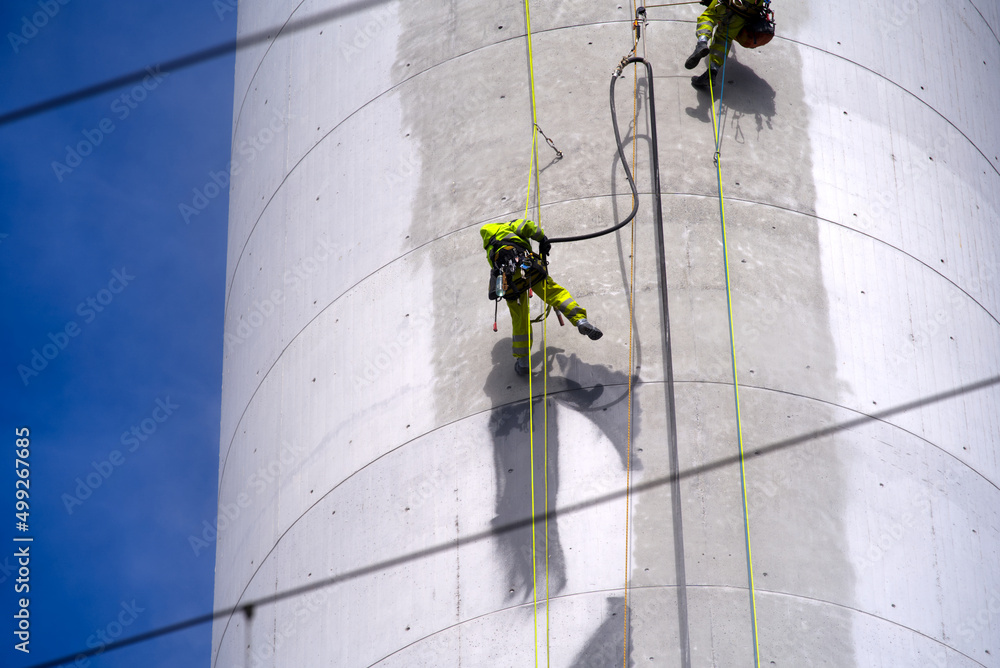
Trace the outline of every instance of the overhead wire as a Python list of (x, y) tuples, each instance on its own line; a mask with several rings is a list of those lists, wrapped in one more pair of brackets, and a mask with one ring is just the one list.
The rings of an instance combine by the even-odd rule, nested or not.
[(284, 25), (265, 28), (244, 36), (222, 42), (179, 57), (158, 63), (62, 94), (4, 112), (0, 114), (0, 127), (32, 116), (56, 109), (132, 84), (140, 83), (152, 75), (163, 76), (221, 57), (231, 55), (244, 49), (297, 33), (322, 23), (329, 22), (361, 11), (392, 2), (392, 0), (359, 0), (297, 19), (287, 21)]
[[(715, 146), (714, 159), (717, 173), (724, 267), (725, 272), (727, 307), (733, 380), (741, 484), (742, 492), (741, 496), (745, 537), (747, 568), (755, 668), (760, 667), (760, 657), (751, 546), (744, 446), (740, 405), (731, 281), (729, 263), (727, 229), (725, 219), (724, 198), (721, 165), (721, 124), (717, 122), (713, 78), (710, 67), (708, 76)], [(730, 45), (727, 39), (721, 71), (721, 84), (719, 94), (720, 115), (725, 81), (725, 69)]]

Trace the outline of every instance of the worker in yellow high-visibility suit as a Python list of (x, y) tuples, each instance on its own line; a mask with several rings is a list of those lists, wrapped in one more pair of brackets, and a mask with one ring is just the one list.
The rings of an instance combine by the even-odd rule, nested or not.
[[(505, 259), (513, 255), (523, 255), (523, 251), (531, 252), (531, 239), (538, 241), (542, 255), (547, 255), (551, 246), (542, 229), (532, 220), (518, 219), (509, 222), (485, 224), (480, 231), (491, 269), (491, 298), (493, 294), (493, 287), (500, 274)], [(603, 332), (586, 319), (587, 311), (577, 303), (569, 292), (546, 275), (544, 279), (538, 279), (531, 288), (548, 304), (555, 308), (572, 322), (580, 332), (593, 340), (601, 338)], [(531, 331), (529, 311), (529, 296), (527, 290), (512, 296), (505, 296), (512, 320), (513, 331), (512, 342), (515, 370), (520, 375), (527, 375), (530, 371), (527, 357), (531, 342)]]
[(707, 9), (699, 16), (696, 26), (697, 45), (685, 62), (685, 69), (694, 69), (704, 56), (709, 55), (709, 68), (701, 75), (692, 78), (692, 85), (697, 88), (709, 88), (709, 76), (714, 80), (723, 63), (731, 42), (736, 39), (748, 20), (758, 15), (764, 0), (712, 0), (708, 2), (702, 0), (702, 4), (707, 5)]

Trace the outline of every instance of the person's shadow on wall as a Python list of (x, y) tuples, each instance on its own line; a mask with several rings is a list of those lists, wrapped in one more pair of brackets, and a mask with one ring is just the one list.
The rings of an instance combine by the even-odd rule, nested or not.
[[(717, 78), (714, 94), (718, 101), (721, 92), (723, 96), (723, 103), (731, 115), (729, 121), (737, 126), (737, 138), (741, 135), (740, 121), (742, 117), (752, 115), (755, 120), (756, 130), (758, 134), (766, 127), (772, 129), (772, 120), (776, 113), (775, 91), (768, 82), (760, 77), (749, 67), (734, 59), (731, 54), (725, 65), (725, 81), (723, 86), (721, 76)], [(708, 90), (698, 89), (691, 91), (697, 95), (698, 107), (687, 107), (685, 111), (687, 115), (706, 123), (711, 123), (711, 104), (712, 98)]]
[[(545, 433), (545, 408), (543, 404), (541, 374), (537, 372), (533, 381), (534, 399), (528, 404), (528, 379), (515, 376), (509, 338), (503, 338), (492, 350), (493, 367), (484, 388), (494, 407), (489, 422), (493, 450), (496, 487), (496, 514), (491, 524), (496, 528), (532, 517), (532, 470), (530, 422), (534, 424), (534, 468), (536, 549), (534, 565), (532, 558), (532, 524), (496, 535), (496, 543), (507, 574), (507, 596), (527, 603), (533, 596), (533, 575), (537, 574), (538, 591), (545, 591), (544, 511), (546, 506)], [(571, 410), (585, 415), (616, 448), (624, 472), (627, 460), (628, 374), (603, 365), (587, 363), (574, 354), (566, 355), (562, 349), (549, 347), (546, 362), (548, 366), (548, 435), (547, 508), (554, 511), (559, 489), (559, 458), (564, 447), (566, 456), (585, 456), (594, 443), (567, 440), (560, 437), (556, 411)], [(548, 594), (553, 597), (565, 587), (567, 576), (557, 519), (548, 522)], [(639, 424), (640, 408), (633, 392), (633, 424)], [(631, 461), (633, 471), (641, 469), (634, 452)], [(510, 402), (511, 397), (519, 395), (526, 398)]]

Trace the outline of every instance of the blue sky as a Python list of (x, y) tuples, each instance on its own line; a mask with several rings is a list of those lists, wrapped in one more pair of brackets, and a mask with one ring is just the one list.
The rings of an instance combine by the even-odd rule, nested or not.
[[(223, 191), (187, 224), (178, 210), (229, 161), (234, 57), (229, 55), (0, 127), (0, 261), (4, 305), (1, 335), (3, 398), (0, 425), (0, 664), (13, 667), (30, 665), (111, 639), (129, 636), (210, 611), (213, 597), (214, 543), (195, 554), (189, 540), (216, 517), (224, 285), (228, 195)], [(1, 113), (234, 38), (235, 11), (218, 14), (226, 0), (124, 3), (99, 0), (6, 1), (0, 9), (0, 78), (4, 82)], [(94, 658), (89, 666), (208, 666), (211, 626), (205, 626)], [(16, 571), (14, 536), (30, 536), (30, 656), (15, 650)], [(15, 529), (15, 427), (31, 428), (29, 531)]]

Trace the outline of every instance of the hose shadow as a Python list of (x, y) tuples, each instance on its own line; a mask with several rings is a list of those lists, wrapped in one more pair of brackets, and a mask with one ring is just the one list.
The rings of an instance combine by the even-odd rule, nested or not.
[[(676, 436), (676, 425), (670, 338), (670, 323), (666, 297), (668, 291), (665, 269), (666, 263), (659, 198), (660, 186), (655, 181), (659, 173), (657, 168), (655, 120), (653, 110), (655, 106), (651, 67), (647, 66), (647, 76), (636, 80), (636, 108), (648, 109), (645, 132), (640, 132), (637, 126), (641, 117), (631, 123), (623, 144), (642, 143), (650, 166), (651, 191), (654, 195), (652, 221), (657, 241), (656, 246), (657, 260), (661, 269), (657, 276), (658, 289), (663, 297), (660, 304), (661, 353), (664, 361), (665, 385), (665, 411), (668, 417), (667, 442), (671, 474), (679, 473), (679, 447)], [(691, 660), (684, 539), (684, 528), (680, 484), (675, 480), (671, 485), (671, 513), (677, 595), (677, 610), (679, 649), (682, 668), (690, 668)], [(633, 370), (637, 377), (642, 365), (642, 350), (636, 314), (631, 314), (635, 337), (635, 355)], [(630, 280), (621, 235), (617, 233), (619, 262), (624, 290), (628, 294)], [(620, 153), (616, 153), (611, 165), (612, 192), (617, 192), (617, 177), (622, 158)], [(617, 220), (617, 198), (613, 204)], [(630, 624), (632, 610), (628, 610)]]
[[(622, 287), (625, 294), (630, 294), (631, 270), (631, 247), (627, 254), (620, 229), (615, 234)], [(630, 147), (634, 144), (643, 145), (647, 157), (651, 160), (651, 153), (652, 149), (650, 137), (646, 134), (638, 134), (634, 123), (630, 122), (621, 145), (626, 148)], [(610, 168), (611, 193), (617, 193), (619, 173), (624, 173), (620, 152), (616, 151), (613, 156)], [(636, 315), (633, 311), (630, 315), (634, 338), (635, 359), (633, 360), (634, 368), (641, 368), (641, 358), (642, 348)], [(644, 77), (638, 80), (636, 95), (636, 103), (639, 108), (644, 108), (648, 93), (648, 85)], [(612, 219), (616, 221), (620, 218), (619, 206), (617, 197), (611, 197)], [(634, 234), (634, 226), (630, 226), (629, 231)], [(638, 218), (633, 221), (633, 225), (639, 224)]]

